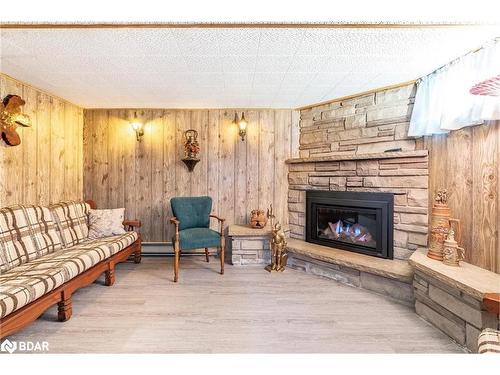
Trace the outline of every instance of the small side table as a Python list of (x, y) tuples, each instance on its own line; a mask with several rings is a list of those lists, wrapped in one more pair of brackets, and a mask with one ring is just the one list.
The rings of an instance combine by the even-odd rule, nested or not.
[(242, 266), (240, 265), (257, 264), (266, 264), (270, 263), (270, 257), (269, 242), (271, 234), (271, 229), (269, 223), (266, 228), (260, 229), (255, 229), (247, 225), (240, 225), (234, 224), (229, 226), (228, 233), (231, 255), (230, 257), (233, 265)]

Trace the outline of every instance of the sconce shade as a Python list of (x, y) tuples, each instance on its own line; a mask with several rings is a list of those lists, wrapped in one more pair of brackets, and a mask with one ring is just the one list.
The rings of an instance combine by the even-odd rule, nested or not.
[(245, 139), (247, 126), (248, 124), (247, 120), (245, 118), (244, 112), (242, 112), (241, 118), (242, 119), (238, 120), (238, 116), (236, 112), (235, 114), (235, 118), (233, 122), (237, 124), (239, 128), (239, 136), (240, 136), (242, 141), (246, 140)]
[(137, 141), (141, 141), (141, 140), (144, 135), (144, 131), (143, 124), (137, 117), (137, 112), (135, 112), (134, 115), (134, 119), (130, 124), (133, 130), (135, 131), (136, 135), (136, 139)]
[(142, 127), (142, 123), (135, 121), (131, 123), (131, 125), (134, 131), (137, 131), (141, 129)]
[(245, 130), (246, 132), (247, 124), (248, 124), (245, 118), (244, 113), (242, 113), (242, 116), (240, 121), (239, 122), (239, 126), (240, 130)]

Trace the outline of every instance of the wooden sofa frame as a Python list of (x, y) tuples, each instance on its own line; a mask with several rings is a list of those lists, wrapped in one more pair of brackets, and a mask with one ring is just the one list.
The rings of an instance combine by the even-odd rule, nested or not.
[[(89, 285), (99, 278), (102, 273), (105, 273), (105, 286), (112, 286), (115, 281), (115, 265), (128, 260), (132, 256), (135, 263), (141, 263), (141, 237), (139, 233), (139, 238), (133, 243), (109, 258), (102, 261), (55, 289), (27, 305), (1, 319), (0, 326), (0, 340), (14, 333), (28, 325), (34, 321), (50, 307), (57, 303), (58, 307), (58, 321), (63, 322), (69, 320), (72, 314), (72, 303), (71, 299), (72, 295), (76, 290)], [(126, 230), (130, 231), (141, 226), (141, 222), (137, 220), (125, 220), (123, 224)], [(94, 201), (88, 200), (90, 207), (95, 210), (96, 206)]]

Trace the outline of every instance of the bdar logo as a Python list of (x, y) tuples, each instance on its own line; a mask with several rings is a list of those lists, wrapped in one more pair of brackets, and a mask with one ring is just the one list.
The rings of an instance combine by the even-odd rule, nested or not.
[(17, 343), (15, 342), (11, 342), (11, 341), (7, 339), (5, 340), (4, 340), (0, 346), (0, 351), (3, 352), (7, 352), (11, 354), (17, 349)]

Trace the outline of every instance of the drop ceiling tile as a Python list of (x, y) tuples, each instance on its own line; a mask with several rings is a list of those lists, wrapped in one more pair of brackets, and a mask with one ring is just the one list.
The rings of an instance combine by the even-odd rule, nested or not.
[(294, 56), (288, 55), (260, 55), (256, 57), (255, 72), (286, 72), (291, 64)]
[(221, 55), (257, 55), (258, 51), (260, 35), (260, 29), (253, 29), (245, 28), (243, 29), (220, 29), (218, 33), (218, 40), (220, 47), (220, 51)]
[(288, 72), (284, 75), (284, 79), (282, 84), (284, 87), (293, 86), (305, 86), (310, 84), (311, 82), (315, 77), (317, 73), (297, 72)]
[(314, 72), (321, 71), (326, 62), (328, 58), (324, 56), (314, 55), (296, 55), (291, 59), (291, 63), (288, 69), (288, 72), (302, 72), (309, 73)]
[(259, 47), (259, 55), (293, 55), (296, 51), (302, 42), (302, 38), (305, 30), (299, 29), (262, 29), (261, 31)]
[(489, 27), (390, 29), (207, 29), (93, 29), (0, 30), (0, 70), (10, 75), (82, 105), (98, 107), (104, 103), (114, 107), (154, 104), (162, 107), (189, 106), (199, 107), (209, 103), (222, 107), (237, 104), (243, 106), (263, 104), (281, 106), (320, 98), (328, 99), (420, 77), (500, 34), (498, 26)]
[(256, 86), (268, 86), (281, 85), (282, 82), (285, 75), (285, 73), (283, 72), (269, 72), (265, 73), (261, 72), (256, 72), (253, 77), (253, 85)]
[(184, 55), (220, 55), (220, 47), (218, 42), (219, 34), (218, 29), (170, 29), (179, 49), (180, 53)]
[(184, 56), (185, 63), (185, 67), (186, 71), (194, 73), (204, 72), (208, 73), (212, 73), (217, 72), (219, 73), (223, 71), (222, 66), (222, 58), (219, 56)]
[(253, 72), (255, 69), (256, 60), (256, 56), (249, 55), (231, 56), (226, 56), (222, 59), (222, 63), (223, 71), (231, 73), (232, 72)]

